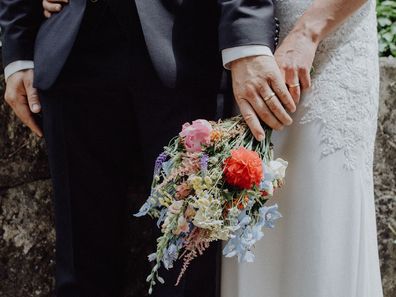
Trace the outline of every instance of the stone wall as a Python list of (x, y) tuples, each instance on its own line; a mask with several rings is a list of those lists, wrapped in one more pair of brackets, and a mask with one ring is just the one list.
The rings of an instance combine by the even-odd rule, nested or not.
[[(45, 153), (44, 143), (32, 135), (17, 121), (0, 97), (0, 297), (43, 297), (52, 296), (53, 281), (52, 276), (54, 265), (54, 232), (52, 228), (52, 220), (51, 189)], [(377, 206), (380, 253), (384, 287), (386, 297), (396, 297), (396, 250), (395, 237), (391, 231), (391, 224), (396, 227), (396, 222), (391, 220), (396, 218), (396, 112), (396, 59), (381, 59), (381, 97), (379, 126), (375, 158), (375, 190)], [(145, 296), (144, 278), (147, 268), (145, 255), (150, 251), (152, 245), (147, 243), (147, 239), (152, 237), (149, 231), (147, 220), (130, 220), (130, 233), (139, 244), (131, 248), (128, 291), (127, 296)], [(139, 271), (139, 278), (134, 275), (134, 271)]]
[(391, 229), (396, 230), (396, 58), (381, 58), (381, 79), (380, 102), (378, 128), (376, 144), (374, 172), (375, 191), (377, 212), (378, 237), (381, 262), (381, 267), (385, 297), (392, 297), (396, 296), (396, 233), (392, 233)]

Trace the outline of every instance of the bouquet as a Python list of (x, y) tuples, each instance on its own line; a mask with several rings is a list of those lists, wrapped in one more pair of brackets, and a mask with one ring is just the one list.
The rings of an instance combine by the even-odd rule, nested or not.
[(273, 194), (274, 190), (283, 184), (288, 163), (281, 159), (273, 160), (273, 151), (271, 141), (271, 130), (266, 127), (266, 138), (260, 142), (256, 141), (240, 115), (223, 121), (213, 122), (198, 120), (184, 124), (181, 133), (172, 140), (156, 160), (150, 196), (135, 216), (149, 215), (157, 220), (157, 225), (163, 234), (157, 239), (157, 251), (147, 257), (155, 264), (146, 280), (150, 283), (149, 291), (150, 295), (156, 282), (165, 283), (159, 274), (159, 268), (164, 265), (165, 269), (171, 269), (178, 258), (184, 262), (176, 286), (193, 259), (203, 254), (211, 242), (219, 240), (226, 241), (223, 253), (226, 257), (238, 256), (239, 261), (251, 262), (255, 259), (251, 247), (264, 236), (262, 228), (274, 228), (274, 221), (281, 217), (277, 205), (267, 206), (267, 201)]

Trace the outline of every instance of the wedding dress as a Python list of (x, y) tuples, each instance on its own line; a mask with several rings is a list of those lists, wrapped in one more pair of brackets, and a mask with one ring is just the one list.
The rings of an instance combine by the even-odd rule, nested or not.
[[(256, 256), (254, 263), (239, 264), (235, 258), (223, 259), (222, 270), (222, 297), (382, 297), (382, 291), (378, 256), (372, 170), (373, 152), (377, 121), (379, 76), (375, 8), (375, 1), (371, 0), (338, 30), (320, 44), (314, 63), (313, 88), (304, 94), (295, 114), (292, 126), (274, 135), (275, 154), (289, 161), (289, 166), (284, 187), (276, 193), (271, 203), (277, 203), (283, 216), (272, 230), (265, 230), (265, 236), (253, 249)], [(281, 39), (290, 31), (296, 21), (313, 1), (309, 0), (277, 0), (277, 16), (281, 22)]]

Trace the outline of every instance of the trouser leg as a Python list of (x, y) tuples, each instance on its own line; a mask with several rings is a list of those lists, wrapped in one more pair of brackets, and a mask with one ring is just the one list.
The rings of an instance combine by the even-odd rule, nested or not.
[(51, 173), (53, 179), (56, 228), (57, 234), (56, 253), (57, 273), (56, 273), (58, 297), (85, 297), (98, 296), (115, 297), (120, 296), (124, 277), (124, 266), (126, 255), (123, 242), (125, 227), (125, 213), (128, 178), (137, 175), (130, 172), (138, 164), (132, 159), (140, 153), (133, 151), (138, 149), (138, 145), (132, 142), (136, 140), (125, 137), (128, 129), (133, 130), (133, 113), (130, 108), (130, 94), (117, 90), (100, 90), (96, 88), (62, 89), (41, 93), (44, 129), (48, 149)]

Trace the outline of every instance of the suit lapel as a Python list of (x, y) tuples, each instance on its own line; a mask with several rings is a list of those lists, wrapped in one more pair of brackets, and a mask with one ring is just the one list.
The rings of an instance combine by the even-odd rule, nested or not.
[(165, 84), (170, 87), (174, 86), (176, 79), (176, 61), (172, 43), (173, 37), (173, 31), (174, 15), (172, 11), (172, 6), (169, 1), (161, 0), (135, 0), (136, 5), (146, 43), (150, 56), (155, 67)]

